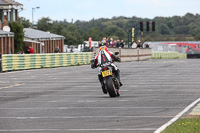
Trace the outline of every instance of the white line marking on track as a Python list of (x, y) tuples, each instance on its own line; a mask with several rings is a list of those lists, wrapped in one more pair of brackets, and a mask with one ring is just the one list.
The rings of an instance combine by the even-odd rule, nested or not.
[[(29, 101), (31, 100), (27, 101), (15, 101), (15, 103), (26, 103), (30, 102), (35, 103), (80, 103), (84, 102), (85, 103), (89, 103), (94, 102), (92, 103), (99, 102), (97, 103), (104, 102), (131, 102), (146, 101), (151, 101), (149, 100), (145, 99), (143, 100), (139, 100), (141, 99), (137, 100), (132, 99), (134, 100), (80, 100), (66, 101), (62, 100), (64, 101), (59, 100), (61, 101), (40, 101), (34, 100), (36, 101)], [(166, 99), (161, 98), (157, 98), (155, 99), (150, 100), (153, 101), (162, 101), (166, 102)], [(178, 101), (182, 101), (182, 99), (178, 99), (174, 98), (176, 99), (167, 99), (167, 101), (175, 101), (173, 100)], [(184, 99), (184, 101), (192, 101), (195, 99)], [(18, 97), (21, 98), (26, 98), (24, 97)]]
[(55, 110), (59, 110), (74, 109), (182, 109), (185, 107), (58, 107), (44, 108), (40, 107), (42, 108), (37, 108), (37, 107), (35, 108), (0, 108), (0, 110), (52, 110), (50, 109)]
[[(166, 96), (189, 96), (187, 95), (194, 96), (199, 96), (199, 94), (195, 93), (197, 94), (136, 94), (130, 95), (124, 94), (124, 97), (130, 97), (143, 96), (147, 96), (145, 95), (152, 96), (159, 96), (157, 95)], [(106, 97), (106, 95), (73, 95), (67, 94), (69, 95), (64, 95), (60, 94), (62, 95), (56, 94), (58, 95), (41, 95), (41, 97), (46, 97), (44, 98), (49, 97)], [(0, 96), (0, 98), (12, 97), (15, 98), (28, 98), (25, 96), (14, 96), (10, 95), (12, 96)]]
[(79, 119), (83, 118), (81, 119), (90, 118), (88, 119), (97, 118), (101, 118), (99, 119), (103, 118), (101, 119), (110, 118), (171, 118), (174, 116), (57, 116), (53, 117), (0, 117), (0, 119)]
[(184, 110), (179, 113), (169, 121), (156, 130), (154, 133), (161, 133), (163, 131), (170, 125), (176, 121), (184, 114), (188, 111), (199, 102), (200, 102), (200, 98), (198, 99), (185, 108)]
[[(45, 91), (40, 90), (36, 91), (38, 90), (32, 91), (15, 91), (5, 90), (0, 92), (9, 93), (32, 93), (47, 92), (72, 92), (70, 91), (74, 92), (78, 92), (76, 91), (80, 92), (84, 91), (82, 92), (98, 92), (98, 90), (89, 90), (84, 89), (80, 90), (43, 90)], [(119, 92), (126, 92), (130, 90), (128, 90), (122, 90)], [(20, 86), (20, 88), (24, 88), (22, 87)]]
[[(136, 94), (136, 93), (132, 95), (125, 95), (126, 96), (132, 97), (130, 96), (134, 97), (135, 96), (146, 96), (146, 95), (150, 96), (148, 95), (153, 96), (161, 96), (159, 95), (164, 96), (189, 96), (187, 95), (194, 96), (199, 96), (199, 94), (198, 93), (194, 94), (163, 94), (159, 93), (155, 94), (148, 94), (150, 93), (146, 94)], [(71, 97), (96, 97), (100, 96), (101, 97), (105, 95), (72, 95), (68, 94), (70, 95), (43, 95), (41, 96), (46, 97), (59, 96), (68, 97), (66, 96)]]
[[(179, 85), (175, 84), (140, 84), (137, 86), (146, 86), (144, 87), (149, 86), (147, 87), (152, 86), (150, 87), (155, 86), (161, 86), (159, 87), (164, 86), (168, 86), (166, 87), (171, 86), (181, 87), (184, 86), (199, 86), (199, 84), (183, 84)], [(129, 87), (132, 88), (132, 86)], [(134, 89), (134, 86), (133, 87)]]
[(15, 129), (11, 130), (5, 129), (1, 129), (0, 132), (34, 132), (49, 131), (153, 131), (156, 129), (154, 128), (141, 128), (125, 129), (120, 128), (116, 129), (116, 128), (114, 129)]

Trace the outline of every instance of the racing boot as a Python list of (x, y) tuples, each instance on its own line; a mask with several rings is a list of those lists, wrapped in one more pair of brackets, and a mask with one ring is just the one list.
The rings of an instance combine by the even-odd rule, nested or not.
[(103, 79), (101, 75), (98, 75), (98, 78), (101, 84), (102, 90), (104, 94), (107, 94), (107, 91), (103, 82)]
[(119, 82), (120, 86), (122, 86), (123, 85), (120, 79), (120, 71), (121, 70), (117, 69), (116, 74), (116, 76)]

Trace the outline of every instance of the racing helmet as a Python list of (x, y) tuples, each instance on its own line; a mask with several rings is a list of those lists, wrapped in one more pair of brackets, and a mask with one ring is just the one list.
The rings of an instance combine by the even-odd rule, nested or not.
[(101, 46), (99, 51), (106, 50), (107, 52), (108, 49), (105, 45), (103, 46)]

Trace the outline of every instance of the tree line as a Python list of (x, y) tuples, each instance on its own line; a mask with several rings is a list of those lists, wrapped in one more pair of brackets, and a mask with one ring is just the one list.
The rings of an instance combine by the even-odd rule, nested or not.
[[(200, 40), (200, 14), (194, 14), (188, 13), (184, 16), (162, 17), (155, 17), (154, 19), (140, 18), (134, 16), (132, 17), (123, 17), (125, 16), (114, 17), (110, 19), (105, 18), (93, 19), (89, 21), (82, 21), (78, 20), (75, 22), (68, 22), (65, 18), (63, 21), (59, 21), (55, 20), (55, 21), (48, 17), (44, 17), (39, 20), (36, 26), (38, 30), (47, 31), (52, 33), (61, 35), (65, 36), (65, 44), (72, 45), (76, 45), (81, 44), (85, 41), (90, 37), (95, 41), (100, 41), (104, 37), (112, 38), (115, 40), (123, 40), (128, 41), (128, 34), (131, 39), (131, 30), (134, 26), (135, 30), (135, 34), (136, 40), (149, 41), (196, 41)], [(150, 27), (153, 20), (156, 24), (156, 31), (149, 30), (151, 31), (146, 31), (146, 25), (145, 25), (147, 21), (150, 22)], [(27, 20), (23, 20), (22, 23), (25, 28), (30, 27), (31, 23)], [(142, 37), (139, 25), (140, 21), (144, 23), (144, 29)]]

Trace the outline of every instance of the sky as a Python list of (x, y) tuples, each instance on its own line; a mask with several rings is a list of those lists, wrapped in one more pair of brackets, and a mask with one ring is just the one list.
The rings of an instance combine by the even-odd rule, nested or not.
[(35, 9), (33, 13), (35, 23), (36, 22), (43, 17), (48, 17), (54, 21), (57, 20), (62, 22), (65, 18), (69, 22), (74, 22), (78, 20), (83, 21), (89, 21), (93, 19), (105, 18), (120, 17), (118, 16), (131, 17), (136, 16), (136, 17), (153, 19), (153, 18), (158, 16), (165, 17), (179, 16), (183, 16), (187, 13), (200, 14), (200, 0), (14, 0), (24, 5), (23, 6), (24, 10), (20, 11), (19, 14), (20, 17), (24, 17), (32, 22), (32, 8), (39, 7), (39, 9)]

